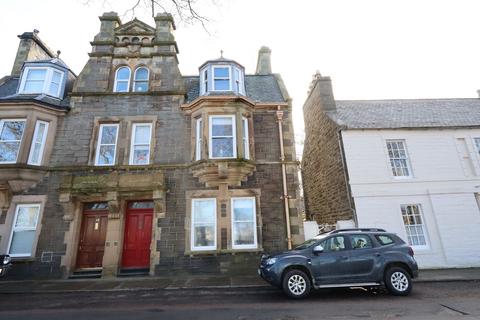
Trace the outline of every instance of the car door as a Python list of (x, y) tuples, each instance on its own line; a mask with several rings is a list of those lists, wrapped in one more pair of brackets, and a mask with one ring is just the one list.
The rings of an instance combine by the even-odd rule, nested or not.
[(374, 245), (374, 243), (368, 234), (351, 234), (348, 236), (351, 249), (349, 252), (349, 258), (346, 265), (348, 274), (349, 274), (352, 283), (367, 282), (375, 281), (375, 271), (379, 263), (381, 256), (379, 250)]
[(346, 237), (342, 235), (336, 235), (330, 237), (319, 243), (323, 248), (323, 252), (317, 253), (312, 252), (311, 261), (316, 285), (344, 283), (346, 277), (345, 273), (347, 269), (346, 266), (349, 258), (348, 253), (349, 245)]

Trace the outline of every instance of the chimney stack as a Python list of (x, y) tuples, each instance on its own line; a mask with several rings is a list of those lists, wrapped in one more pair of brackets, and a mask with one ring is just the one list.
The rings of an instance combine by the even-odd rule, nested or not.
[(39, 31), (35, 29), (33, 32), (24, 32), (23, 34), (19, 35), (20, 41), (13, 67), (10, 75), (16, 77), (20, 76), (23, 64), (25, 61), (43, 59), (54, 58), (55, 56), (54, 52), (44, 43), (40, 39), (38, 36)]
[(262, 46), (258, 53), (258, 57), (256, 70), (255, 74), (258, 75), (267, 75), (272, 73), (271, 68), (271, 62), (270, 58), (271, 54), (271, 50), (267, 47), (266, 46)]
[(94, 41), (115, 41), (115, 28), (121, 25), (121, 20), (116, 12), (106, 12), (101, 16), (99, 18), (101, 22), (100, 32), (94, 37)]
[(156, 31), (155, 42), (170, 41), (174, 41), (173, 30), (177, 29), (175, 27), (174, 20), (171, 14), (167, 13), (158, 13), (155, 17)]

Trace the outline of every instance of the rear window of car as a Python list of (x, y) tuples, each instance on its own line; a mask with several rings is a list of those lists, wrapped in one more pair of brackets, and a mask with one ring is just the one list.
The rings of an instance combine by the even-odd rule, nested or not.
[(391, 236), (385, 235), (375, 235), (375, 237), (380, 244), (383, 245), (389, 245), (394, 243), (395, 242), (393, 238)]

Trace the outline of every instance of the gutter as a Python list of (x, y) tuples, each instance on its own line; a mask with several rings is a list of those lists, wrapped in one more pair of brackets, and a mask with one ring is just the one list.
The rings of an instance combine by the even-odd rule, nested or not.
[(292, 250), (292, 246), (291, 229), (290, 220), (289, 205), (288, 200), (289, 200), (287, 184), (286, 173), (286, 168), (284, 151), (283, 134), (282, 124), (283, 120), (283, 112), (278, 105), (276, 114), (277, 116), (277, 120), (279, 133), (280, 147), (280, 155), (282, 170), (283, 195), (282, 197), (284, 201), (285, 212), (286, 224), (287, 240), (287, 244), (288, 250)]

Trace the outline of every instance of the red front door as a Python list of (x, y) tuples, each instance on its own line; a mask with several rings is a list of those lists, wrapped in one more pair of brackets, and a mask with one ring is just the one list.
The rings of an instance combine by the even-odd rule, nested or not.
[(83, 214), (77, 257), (77, 268), (93, 268), (102, 267), (102, 262), (104, 253), (108, 216), (108, 211), (90, 211), (86, 210)]
[(144, 203), (135, 202), (129, 204), (126, 215), (125, 230), (123, 250), (122, 263), (122, 268), (149, 268), (150, 264), (150, 249), (152, 229), (153, 207), (146, 203), (148, 205), (140, 205), (136, 206), (135, 204), (142, 204)]

